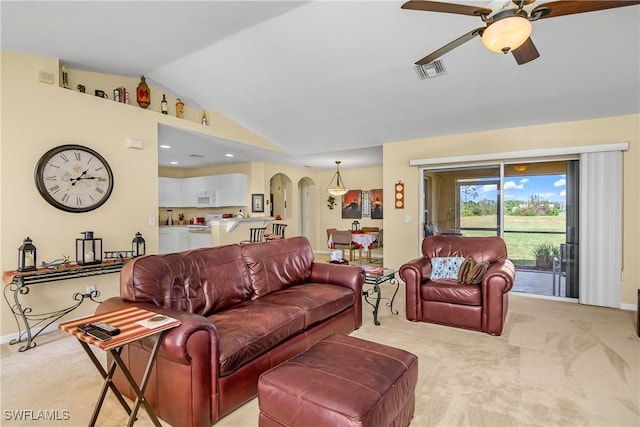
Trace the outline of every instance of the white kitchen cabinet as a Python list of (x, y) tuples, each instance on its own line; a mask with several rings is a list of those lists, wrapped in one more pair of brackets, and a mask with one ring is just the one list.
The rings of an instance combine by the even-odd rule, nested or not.
[(178, 252), (191, 249), (191, 235), (185, 226), (168, 226), (166, 227), (160, 227), (159, 232), (159, 253), (169, 253)]
[(190, 243), (190, 248), (195, 249), (205, 247), (209, 247), (213, 246), (212, 241), (212, 235), (210, 230), (205, 231), (189, 231)]
[(239, 206), (247, 206), (248, 200), (248, 192), (247, 175), (240, 173), (234, 173), (232, 174), (218, 175), (219, 183), (218, 206), (222, 207)]
[[(225, 174), (184, 178), (159, 178), (159, 207), (231, 207), (246, 206), (248, 202), (248, 182), (247, 175), (242, 173)], [(205, 204), (198, 200), (204, 196), (209, 196), (212, 202)]]
[(184, 206), (182, 198), (182, 179), (176, 178), (159, 177), (159, 187), (158, 189), (159, 207), (180, 207)]

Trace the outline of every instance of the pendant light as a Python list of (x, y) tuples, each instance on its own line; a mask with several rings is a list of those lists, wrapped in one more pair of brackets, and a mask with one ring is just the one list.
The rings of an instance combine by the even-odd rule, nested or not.
[(330, 182), (326, 190), (328, 193), (334, 196), (341, 196), (347, 193), (348, 191), (344, 185), (344, 183), (341, 177), (339, 169), (339, 165), (342, 161), (335, 161), (336, 165), (336, 172)]

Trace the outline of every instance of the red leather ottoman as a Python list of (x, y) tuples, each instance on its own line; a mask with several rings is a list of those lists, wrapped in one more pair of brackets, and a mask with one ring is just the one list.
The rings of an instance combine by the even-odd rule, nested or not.
[(259, 427), (278, 426), (338, 426), (407, 427), (414, 415), (415, 389), (418, 377), (418, 361), (415, 355), (400, 349), (344, 335), (333, 335), (312, 346), (309, 350), (262, 374), (258, 381), (259, 417)]

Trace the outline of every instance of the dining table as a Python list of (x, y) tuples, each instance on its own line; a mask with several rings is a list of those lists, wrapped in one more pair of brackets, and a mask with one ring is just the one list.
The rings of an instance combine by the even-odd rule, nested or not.
[[(363, 250), (368, 251), (374, 241), (377, 240), (378, 232), (368, 232), (352, 231), (351, 234), (352, 241), (358, 245), (358, 248), (365, 249)], [(333, 242), (331, 234), (328, 239), (328, 247), (331, 248)]]

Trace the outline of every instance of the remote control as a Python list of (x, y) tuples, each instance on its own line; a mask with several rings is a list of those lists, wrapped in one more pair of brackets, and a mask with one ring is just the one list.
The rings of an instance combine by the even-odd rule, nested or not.
[(121, 331), (117, 328), (113, 326), (103, 322), (97, 322), (92, 324), (93, 327), (102, 331), (111, 336), (115, 336), (119, 334)]
[(86, 333), (97, 339), (101, 341), (107, 341), (111, 339), (112, 337), (108, 334), (96, 328), (93, 328), (86, 332)]
[(77, 325), (77, 329), (101, 341), (106, 341), (111, 339), (111, 336), (105, 332), (101, 330), (96, 328), (90, 324)]

